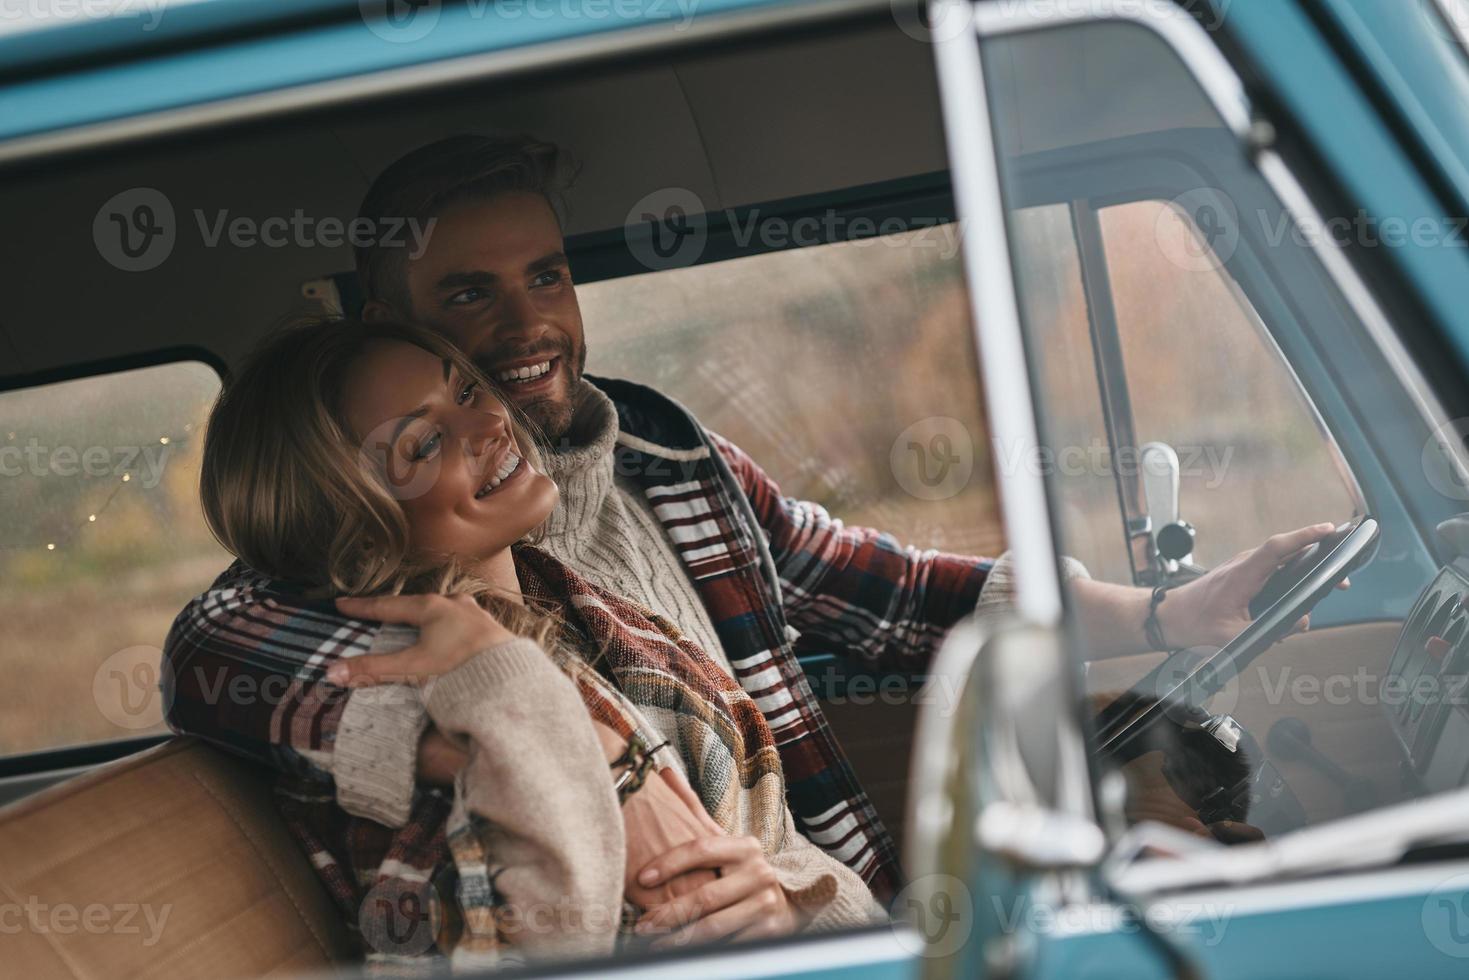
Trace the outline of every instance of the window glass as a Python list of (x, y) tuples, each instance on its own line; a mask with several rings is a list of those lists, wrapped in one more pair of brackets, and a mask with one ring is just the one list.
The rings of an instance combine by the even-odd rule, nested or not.
[(584, 319), (595, 326), (587, 371), (640, 381), (678, 398), (706, 425), (744, 448), (780, 485), (785, 494), (819, 503), (847, 522), (888, 531), (906, 544), (988, 556), (1001, 550), (968, 306), (952, 225), (783, 251), (577, 286)]
[[(1452, 553), (1469, 542), (1439, 528), (1469, 527), (1469, 501), (1457, 433), (1401, 352), (1373, 339), (1313, 251), (1325, 231), (1300, 226), (1176, 55), (1158, 35), (1139, 25), (1101, 22), (1056, 26), (984, 41), (984, 59), (1021, 305), (1060, 549), (1084, 561), (1095, 578), (1167, 583), (1175, 612), (1162, 652), (1145, 652), (1141, 614), (1121, 624), (1132, 641), (1077, 618), (1071, 641), (1086, 678), (1086, 712), (1096, 774), (1120, 772), (1127, 790), (1121, 818), (1153, 820), (1230, 843), (1289, 835), (1345, 816), (1469, 785), (1469, 561)], [(1309, 564), (1281, 581), (1284, 602), (1261, 601), (1224, 636), (1172, 597), (1202, 574), (1275, 534), (1325, 521), (1354, 529), (1335, 572), (1311, 579)], [(1196, 534), (1183, 561), (1165, 561), (1151, 545), (1146, 519), (1165, 510), (1136, 490), (1150, 481), (1136, 449), (1166, 442), (1179, 456), (1179, 514)], [(1106, 447), (1079, 477), (1066, 461), (1099, 437)], [(1310, 631), (1289, 633), (1308, 610)], [(1330, 587), (1349, 571), (1350, 589)]]
[(1217, 261), (1175, 262), (1169, 256), (1208, 256), (1208, 250), (1189, 217), (1168, 201), (1140, 201), (1099, 210), (1100, 227), (1138, 445), (1160, 440), (1172, 446), (1180, 457), (1180, 515), (1197, 529), (1194, 562), (1212, 568), (1277, 531), (1327, 520), (1339, 523), (1351, 517), (1358, 506), (1340, 457), (1250, 304)]
[(1070, 530), (1070, 551), (1096, 578), (1129, 583), (1132, 573), (1125, 548), (1124, 524), (1111, 464), (1111, 451), (1105, 428), (1078, 249), (1069, 205), (1056, 204), (1017, 210), (1012, 226), (1013, 245), (1021, 279), (1028, 285), (1021, 298), (1034, 331), (1037, 368), (1048, 396), (1048, 447), (1055, 450), (1052, 471), (1065, 526)]
[(161, 639), (179, 610), (230, 559), (207, 531), (198, 502), (198, 474), (203, 425), (221, 382), (213, 369), (199, 362), (179, 362), (0, 393), (0, 622), (0, 660), (7, 682), (0, 686), (0, 754), (8, 755), (164, 731), (157, 681)]

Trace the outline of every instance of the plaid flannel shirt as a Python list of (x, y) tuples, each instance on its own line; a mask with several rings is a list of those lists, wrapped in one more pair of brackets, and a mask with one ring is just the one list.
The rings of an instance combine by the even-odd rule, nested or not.
[[(785, 497), (773, 481), (735, 445), (706, 430), (681, 406), (652, 389), (629, 382), (588, 378), (608, 394), (620, 413), (616, 471), (631, 478), (647, 496), (705, 605), (737, 678), (768, 720), (783, 762), (790, 806), (806, 836), (861, 875), (881, 901), (890, 901), (902, 884), (895, 844), (874, 810), (826, 721), (797, 657), (797, 647), (849, 654), (867, 668), (922, 673), (949, 627), (974, 609), (992, 561), (903, 547), (885, 533), (846, 527), (818, 505)], [(346, 618), (328, 601), (310, 601), (236, 563), (178, 616), (166, 640), (165, 655), (175, 669), (167, 696), (169, 724), (295, 777), (298, 797), (331, 793), (331, 778), (310, 757), (334, 739), (343, 704), (333, 701), (294, 725), (295, 711), (236, 703), (188, 679), (197, 674), (260, 691), (273, 687), (287, 699), (332, 698), (320, 678), (333, 660), (371, 650), (379, 626)], [(405, 838), (360, 817), (347, 817), (344, 832), (374, 859), (406, 840), (429, 849), (436, 830), (425, 826)], [(445, 814), (442, 794), (425, 789), (410, 820), (439, 819)], [(178, 673), (181, 664), (210, 669)], [(343, 909), (355, 921), (357, 908)]]

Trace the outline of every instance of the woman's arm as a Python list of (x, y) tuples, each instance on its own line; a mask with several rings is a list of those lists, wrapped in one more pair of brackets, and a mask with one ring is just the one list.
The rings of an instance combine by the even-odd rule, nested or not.
[(536, 643), (513, 635), (470, 598), (418, 595), (337, 600), (339, 608), (357, 616), (418, 626), (418, 642), (396, 653), (339, 660), (327, 671), (327, 681), (357, 692), (383, 683), (418, 687), (433, 724), (465, 752), (466, 762), (456, 781), (456, 806), (463, 805), (490, 861), (489, 877), (507, 915), (497, 925), (506, 941), (529, 954), (590, 954), (611, 952), (620, 921), (626, 858), (622, 816), (601, 742), (575, 684)]
[(486, 650), (424, 686), (426, 707), (437, 728), (467, 740), (467, 763), (455, 783), (460, 801), (482, 823), (480, 837), (492, 863), (489, 875), (511, 916), (500, 924), (506, 941), (524, 952), (562, 955), (611, 953), (619, 926), (626, 859), (622, 818), (604, 752), (576, 688), (532, 640), (515, 639)]

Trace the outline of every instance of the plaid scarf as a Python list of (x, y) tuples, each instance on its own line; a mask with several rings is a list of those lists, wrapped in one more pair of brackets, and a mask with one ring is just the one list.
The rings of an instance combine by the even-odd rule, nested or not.
[[(783, 845), (785, 791), (780, 759), (769, 725), (748, 694), (668, 620), (633, 602), (594, 585), (557, 560), (531, 547), (515, 548), (516, 566), (525, 596), (563, 619), (565, 642), (549, 654), (577, 685), (589, 714), (626, 738), (636, 735), (652, 746), (668, 740), (707, 810), (729, 833), (755, 835), (770, 855)], [(485, 825), (462, 804), (462, 790), (421, 789), (408, 824), (396, 830), (344, 813), (330, 792), (288, 776), (277, 783), (277, 797), (288, 824), (330, 891), (361, 932), (367, 964), (375, 969), (398, 974), (447, 953), (456, 971), (502, 965), (517, 958), (505, 935), (513, 930), (493, 885), (500, 868), (486, 843)], [(292, 726), (311, 726), (314, 707), (339, 715), (338, 697), (303, 687), (301, 696), (275, 708), (278, 718), (288, 713)], [(625, 907), (622, 934), (627, 941), (638, 910)], [(658, 769), (670, 764), (659, 752)]]

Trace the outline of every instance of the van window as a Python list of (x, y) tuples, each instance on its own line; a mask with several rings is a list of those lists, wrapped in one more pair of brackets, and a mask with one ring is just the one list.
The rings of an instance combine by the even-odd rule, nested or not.
[(905, 544), (987, 556), (1002, 550), (967, 296), (958, 259), (958, 226), (947, 224), (900, 233), (772, 252), (578, 286), (578, 297), (592, 336), (587, 372), (644, 382), (680, 400), (707, 426), (741, 446), (778, 482), (786, 495), (817, 502), (847, 522), (888, 531)]
[(231, 560), (207, 531), (198, 502), (198, 477), (204, 422), (222, 383), (216, 371), (199, 361), (185, 361), (0, 392), (0, 620), (6, 626), (0, 634), (0, 755), (11, 755), (164, 731), (158, 681), (160, 642), (180, 608)]

